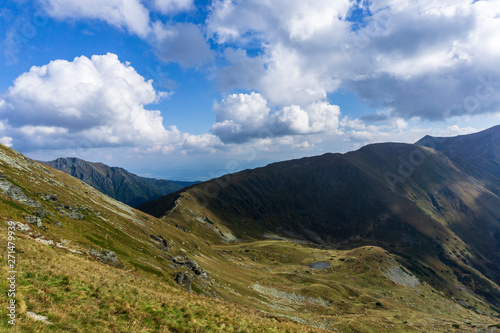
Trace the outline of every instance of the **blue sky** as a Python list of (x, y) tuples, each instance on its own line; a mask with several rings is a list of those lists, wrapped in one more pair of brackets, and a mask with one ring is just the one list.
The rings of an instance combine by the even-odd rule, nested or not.
[(331, 152), (345, 152), (369, 143), (390, 141), (413, 142), (426, 134), (447, 136), (469, 133), (500, 123), (500, 38), (500, 1), (409, 1), (315, 0), (306, 2), (295, 0), (200, 1), (186, 0), (11, 0), (0, 4), (0, 141), (35, 159), (48, 160), (64, 156), (72, 156), (124, 167), (140, 175), (176, 179), (203, 179), (276, 161)]

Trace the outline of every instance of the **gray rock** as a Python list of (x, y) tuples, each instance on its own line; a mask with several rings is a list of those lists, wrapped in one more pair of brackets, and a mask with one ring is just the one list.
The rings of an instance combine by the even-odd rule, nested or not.
[(43, 218), (44, 218), (50, 213), (47, 210), (43, 209), (39, 209), (32, 213), (34, 216), (38, 217), (43, 220)]
[(83, 220), (84, 218), (83, 214), (80, 213), (82, 212), (76, 211), (71, 211), (67, 213), (67, 216), (71, 218), (71, 219), (78, 220)]
[(208, 273), (202, 268), (200, 267), (196, 261), (190, 259), (186, 256), (179, 256), (175, 257), (171, 257), (170, 260), (174, 263), (182, 267), (184, 267), (192, 271), (197, 275), (204, 279), (208, 278)]
[(191, 293), (192, 291), (191, 285), (192, 281), (188, 274), (184, 272), (178, 272), (174, 275), (174, 279), (176, 283), (177, 283), (186, 289)]
[(29, 215), (25, 217), (25, 221), (30, 224), (35, 224), (39, 227), (43, 227), (41, 218), (37, 216), (31, 215)]
[(77, 220), (83, 220), (84, 216), (83, 215), (78, 207), (73, 207), (66, 205), (59, 205), (55, 207), (59, 212), (67, 216), (72, 219)]
[(22, 189), (8, 181), (5, 175), (0, 174), (0, 189), (4, 191), (6, 195), (14, 200), (18, 201), (32, 207), (41, 207), (40, 203), (28, 197), (22, 190)]
[(53, 202), (57, 202), (58, 199), (56, 194), (52, 194), (48, 193), (46, 194), (41, 196), (41, 199), (45, 201)]
[(94, 256), (95, 257), (102, 262), (109, 265), (120, 268), (124, 266), (123, 265), (118, 259), (116, 256), (115, 252), (107, 249), (101, 249), (100, 251), (92, 249), (89, 249), (88, 251), (90, 255)]
[(56, 225), (57, 226), (60, 228), (62, 228), (62, 223), (59, 221), (57, 220), (54, 222)]
[(169, 246), (168, 243), (161, 235), (157, 236), (156, 236), (152, 234), (149, 236), (155, 241), (158, 243), (158, 247), (162, 250), (166, 252), (170, 251), (169, 250)]

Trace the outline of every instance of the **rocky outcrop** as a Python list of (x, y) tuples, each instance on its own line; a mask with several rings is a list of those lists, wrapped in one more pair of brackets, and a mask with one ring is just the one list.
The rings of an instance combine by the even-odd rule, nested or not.
[(89, 248), (88, 253), (104, 263), (115, 267), (122, 268), (123, 264), (120, 262), (116, 256), (115, 252), (107, 249), (96, 250), (94, 249), (90, 249)]
[(42, 223), (42, 219), (40, 217), (33, 215), (29, 215), (25, 217), (25, 221), (30, 224), (36, 224), (39, 228), (44, 229), (46, 229), (45, 228)]
[(22, 190), (22, 189), (8, 181), (6, 177), (2, 174), (0, 174), (0, 189), (4, 191), (6, 195), (12, 199), (32, 207), (41, 207), (40, 203), (28, 197)]
[(191, 293), (192, 291), (191, 284), (192, 280), (186, 272), (177, 272), (174, 276), (174, 278), (175, 282), (186, 289), (187, 289), (187, 291)]
[(83, 215), (78, 207), (73, 207), (66, 205), (57, 205), (56, 208), (59, 212), (74, 220), (82, 220), (84, 219), (84, 215)]
[(152, 234), (149, 236), (158, 244), (158, 248), (166, 252), (170, 251), (169, 250), (169, 246), (167, 241), (160, 235), (156, 236)]
[(208, 278), (208, 273), (202, 268), (200, 267), (196, 261), (189, 259), (186, 254), (186, 256), (182, 256), (172, 257), (169, 260), (176, 264), (180, 266), (188, 269), (192, 271), (197, 275), (204, 279)]
[(45, 201), (53, 202), (57, 202), (58, 200), (58, 198), (56, 194), (47, 193), (43, 195), (41, 195), (41, 199)]

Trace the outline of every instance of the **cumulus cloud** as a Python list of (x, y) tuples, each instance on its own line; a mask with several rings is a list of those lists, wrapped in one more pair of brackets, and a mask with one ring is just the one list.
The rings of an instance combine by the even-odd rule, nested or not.
[[(173, 14), (194, 9), (194, 0), (156, 0), (144, 3), (140, 0), (112, 0), (108, 1), (92, 0), (70, 0), (66, 1), (54, 0), (39, 0), (48, 15), (57, 19), (91, 19), (103, 21), (117, 28), (126, 29), (129, 33), (134, 34), (149, 42), (156, 51), (159, 58), (165, 62), (176, 62), (185, 67), (194, 67), (202, 65), (213, 59), (213, 55), (203, 33), (197, 25), (190, 23), (164, 23), (160, 20), (150, 19), (150, 11), (165, 14)], [(148, 9), (144, 4), (150, 5)]]
[[(500, 1), (394, 1), (390, 0), (373, 2), (332, 1), (266, 1), (262, 0), (236, 2), (221, 0), (214, 2), (207, 23), (207, 30), (214, 41), (222, 47), (227, 46), (233, 49), (260, 48), (260, 54), (246, 54), (242, 51), (224, 53), (227, 62), (218, 73), (219, 84), (228, 90), (239, 88), (258, 91), (273, 105), (285, 106), (295, 104), (304, 107), (309, 104), (325, 100), (326, 96), (343, 87), (374, 108), (392, 109), (391, 118), (410, 119), (416, 116), (430, 120), (438, 120), (464, 114), (476, 114), (496, 112), (500, 106), (500, 68), (496, 65), (500, 52), (500, 46), (496, 33), (500, 28)], [(234, 74), (236, 70), (242, 73), (241, 78)], [(353, 14), (360, 11), (364, 13), (361, 17)]]
[(142, 4), (140, 0), (113, 0), (109, 1), (91, 0), (67, 0), (63, 1), (55, 0), (39, 0), (42, 4), (48, 14), (52, 17), (59, 19), (65, 19), (69, 18), (76, 19), (95, 19), (104, 21), (111, 25), (120, 28), (125, 28), (130, 32), (145, 38), (150, 31), (149, 16), (149, 10)]
[(214, 106), (217, 116), (217, 123), (213, 125), (211, 131), (225, 143), (241, 143), (256, 138), (280, 137), (293, 135), (316, 134), (336, 130), (339, 124), (340, 111), (338, 106), (323, 102), (313, 103), (304, 108), (297, 105), (291, 105), (272, 112), (267, 101), (260, 93), (253, 92), (249, 94), (232, 94), (228, 96)]
[(44, 66), (35, 66), (17, 78), (14, 83), (2, 97), (3, 102), (0, 107), (0, 119), (8, 119), (7, 130), (13, 133), (15, 145), (26, 149), (35, 148), (53, 148), (72, 147), (83, 145), (90, 147), (166, 145), (173, 144), (177, 146), (197, 140), (207, 141), (207, 137), (195, 138), (185, 133), (181, 133), (175, 128), (165, 129), (160, 111), (146, 109), (145, 106), (157, 102), (161, 99), (168, 97), (169, 93), (154, 91), (152, 80), (146, 81), (130, 64), (120, 62), (116, 55), (109, 53), (105, 55), (94, 55), (90, 59), (84, 56), (78, 57), (72, 61), (56, 60)]
[(197, 25), (190, 23), (179, 23), (168, 25), (159, 22), (155, 22), (153, 28), (156, 39), (155, 46), (158, 57), (165, 62), (176, 62), (185, 67), (194, 67), (203, 65), (211, 61), (214, 57), (209, 45), (200, 29)]

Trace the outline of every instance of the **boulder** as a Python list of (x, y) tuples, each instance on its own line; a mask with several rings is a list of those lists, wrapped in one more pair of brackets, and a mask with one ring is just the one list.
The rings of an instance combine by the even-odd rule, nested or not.
[(176, 257), (171, 257), (170, 260), (171, 261), (176, 264), (180, 266), (188, 269), (192, 271), (197, 275), (204, 279), (208, 278), (208, 273), (202, 268), (200, 267), (196, 261), (190, 259), (186, 256), (178, 256)]
[(45, 228), (42, 223), (42, 219), (40, 217), (33, 215), (29, 215), (25, 217), (25, 221), (29, 223), (30, 224), (35, 224), (40, 228)]
[(20, 202), (32, 207), (41, 207), (40, 203), (28, 197), (22, 190), (22, 189), (8, 181), (6, 177), (2, 174), (0, 174), (0, 189), (4, 191), (6, 195), (12, 199)]
[(188, 274), (184, 272), (178, 272), (174, 275), (174, 279), (176, 283), (177, 283), (186, 289), (191, 293), (192, 292), (191, 283), (192, 281)]
[(57, 202), (58, 199), (56, 194), (52, 194), (48, 193), (46, 194), (41, 196), (41, 199), (45, 201), (53, 202)]
[(166, 252), (170, 251), (169, 250), (169, 246), (167, 241), (160, 235), (156, 236), (152, 234), (149, 236), (155, 241), (158, 243), (158, 247), (162, 250)]
[(109, 265), (120, 268), (124, 266), (123, 265), (118, 259), (116, 256), (115, 252), (107, 249), (101, 249), (100, 251), (93, 249), (89, 249), (88, 252), (91, 255), (95, 257), (102, 262)]
[(78, 207), (73, 207), (66, 205), (57, 205), (56, 208), (59, 212), (68, 217), (75, 220), (83, 220), (84, 216), (83, 215)]

